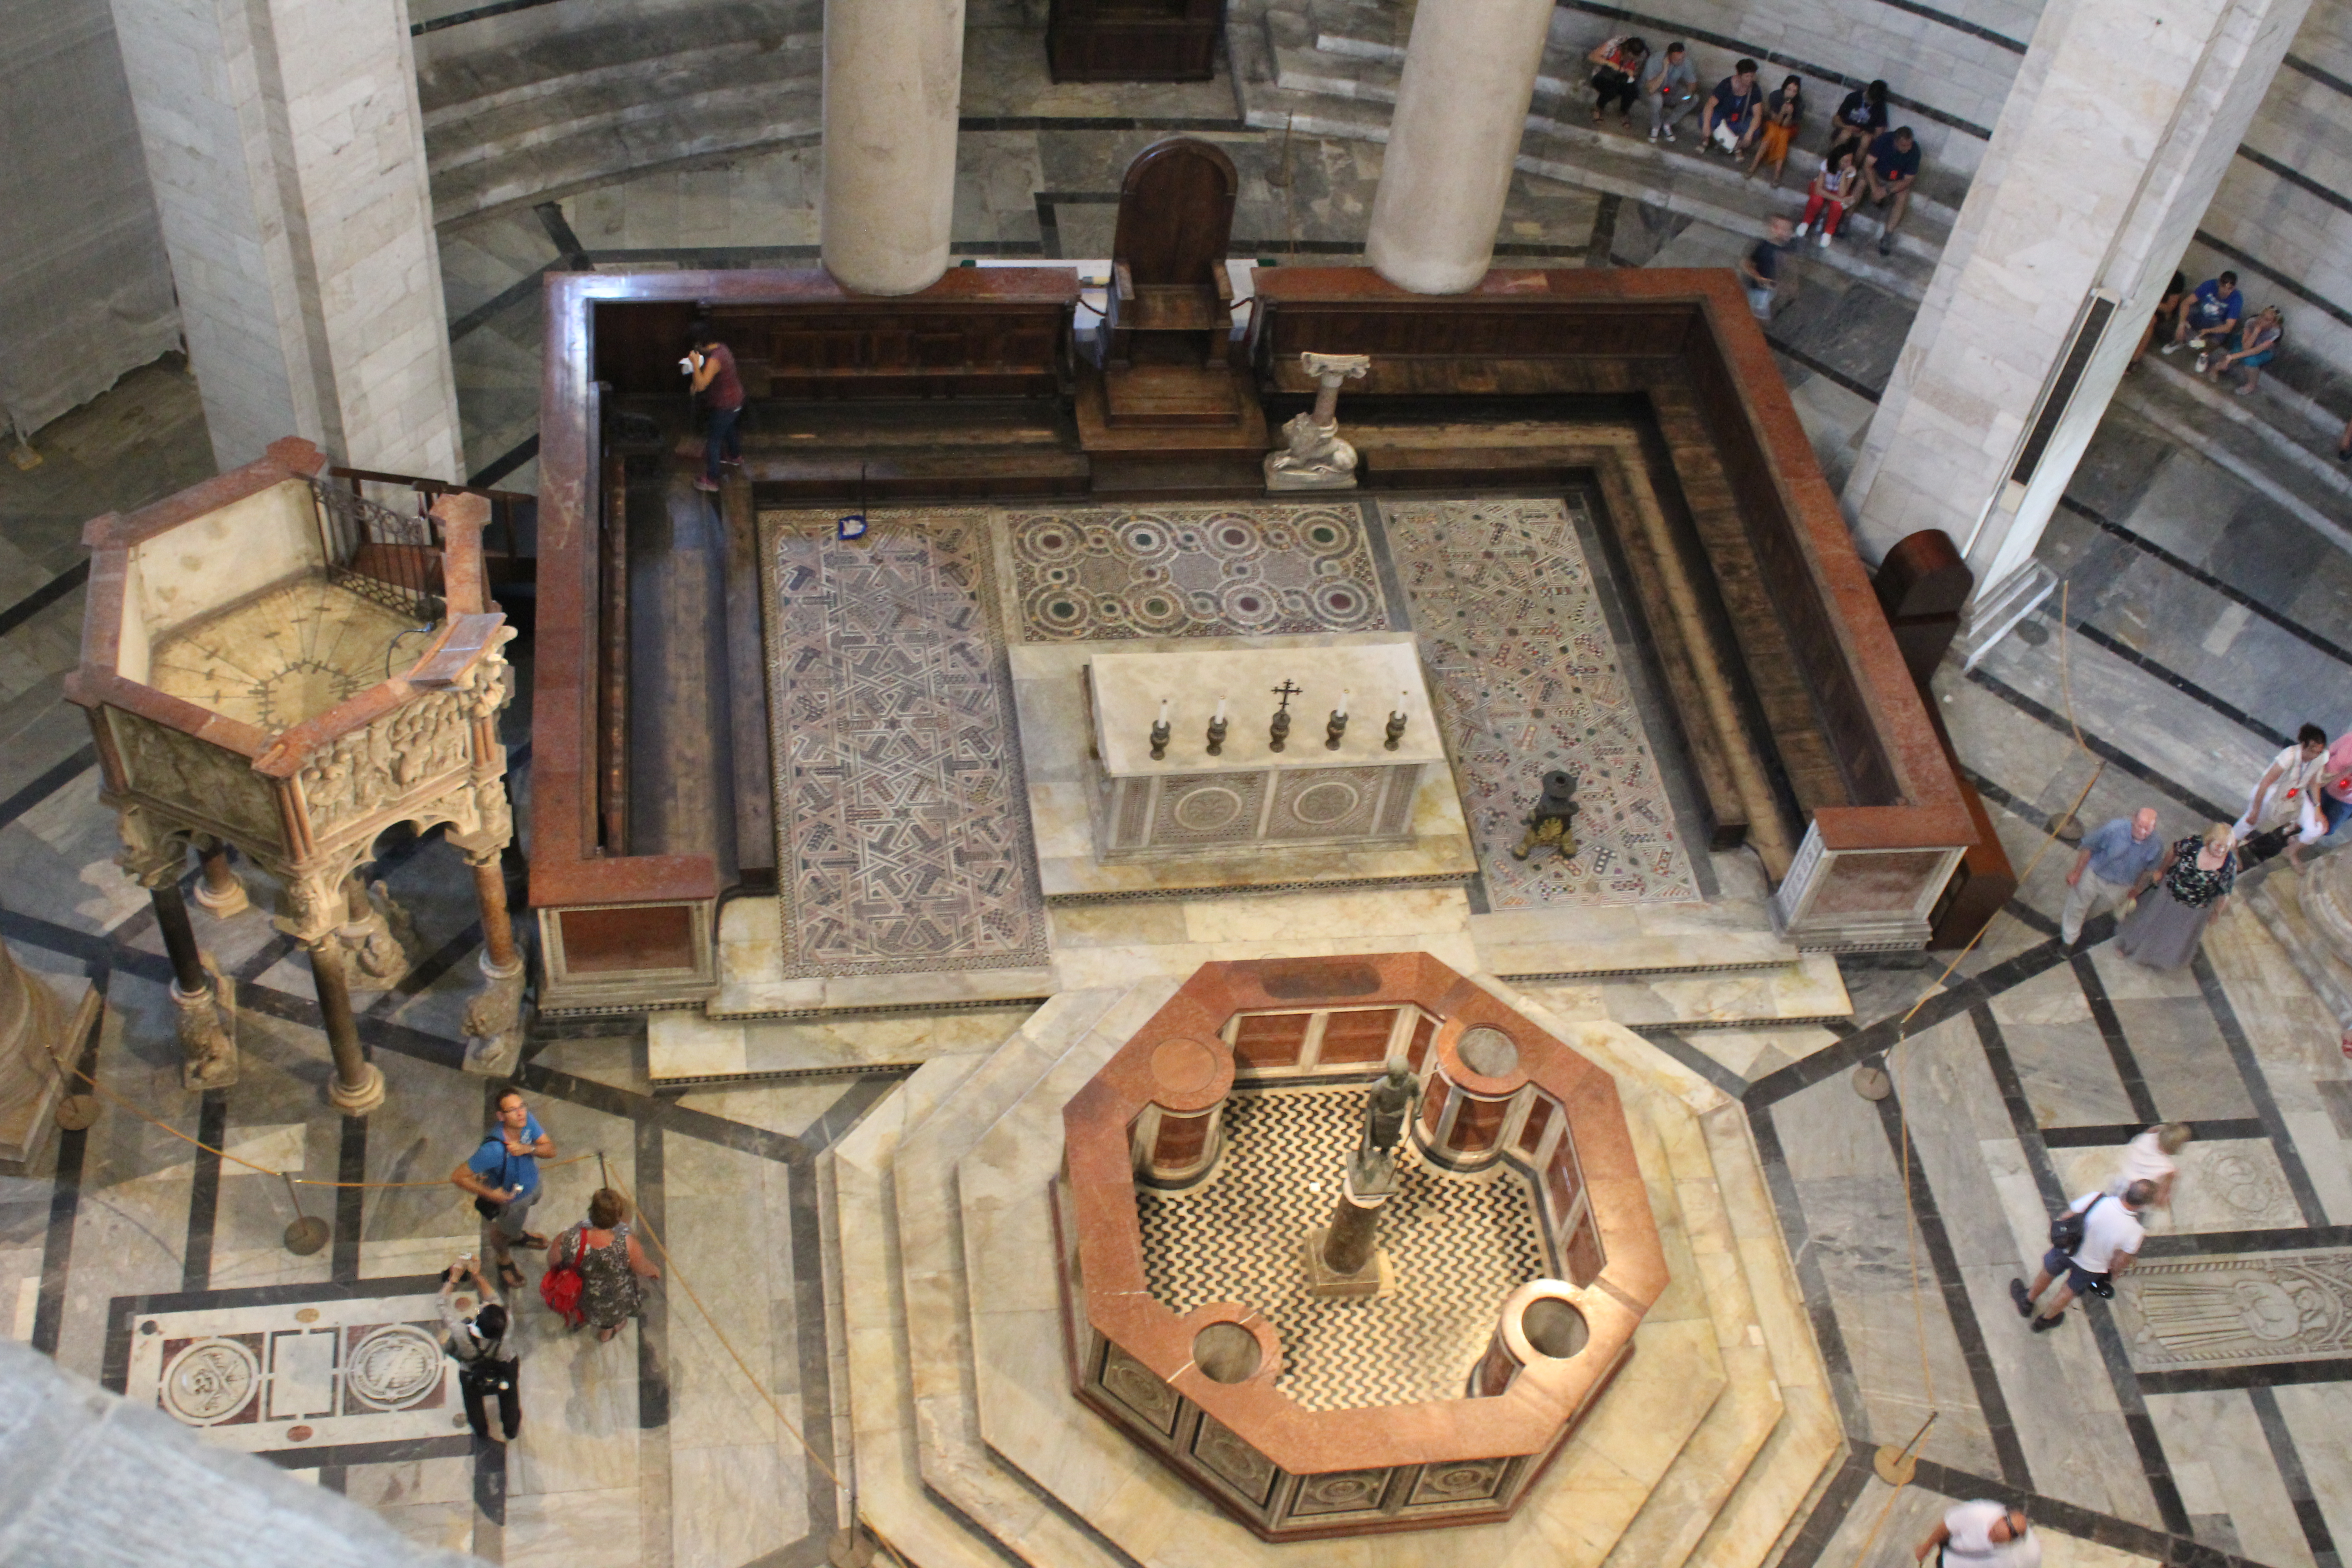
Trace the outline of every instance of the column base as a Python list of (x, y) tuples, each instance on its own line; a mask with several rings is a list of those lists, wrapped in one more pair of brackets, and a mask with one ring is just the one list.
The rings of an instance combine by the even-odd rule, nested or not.
[(246, 911), (251, 906), (248, 892), (241, 879), (233, 877), (218, 888), (202, 879), (197, 881), (193, 895), (196, 902), (216, 919), (228, 919)]
[(1310, 1233), (1305, 1245), (1306, 1293), (1325, 1298), (1362, 1299), (1393, 1296), (1398, 1289), (1391, 1255), (1384, 1249), (1376, 1248), (1365, 1267), (1355, 1274), (1343, 1274), (1330, 1268), (1323, 1260), (1323, 1251), (1331, 1227), (1322, 1226)]
[(487, 981), (484, 989), (468, 1003), (463, 1025), (468, 1038), (462, 1070), (484, 1076), (505, 1077), (519, 1062), (523, 1034), (523, 997), (527, 968), (520, 957), (505, 967), (493, 964), (486, 950), (478, 960)]
[(1964, 671), (1972, 668), (2057, 588), (2058, 580), (2052, 567), (2034, 558), (2003, 581), (1977, 595), (1967, 609), (1963, 624), (1951, 647)]
[(237, 1081), (239, 1064), (235, 1040), (236, 1013), (233, 982), (215, 970), (207, 960), (208, 989), (193, 994), (183, 992), (175, 982), (169, 988), (176, 1011), (176, 1031), (184, 1055), (183, 1089), (193, 1093), (229, 1087)]
[(328, 1092), (331, 1103), (346, 1117), (364, 1116), (383, 1104), (386, 1097), (386, 1086), (380, 1069), (373, 1063), (365, 1063), (360, 1084), (353, 1086), (346, 1086), (340, 1078), (331, 1079)]

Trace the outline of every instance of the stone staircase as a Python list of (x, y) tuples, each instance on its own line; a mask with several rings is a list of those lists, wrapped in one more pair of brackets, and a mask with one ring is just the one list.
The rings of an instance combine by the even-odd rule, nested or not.
[[(1164, 978), (1059, 994), (992, 1052), (933, 1058), (879, 1104), (821, 1163), (830, 1311), (838, 1318), (835, 1430), (861, 1518), (920, 1568), (1024, 1563), (1049, 1568), (1277, 1564), (1296, 1557), (1247, 1533), (1076, 1401), (1069, 1389), (1047, 1185), (1061, 1159), (1061, 1106), (1178, 986)], [(1490, 981), (1506, 998), (1617, 1075), (1674, 1281), (1641, 1329), (1635, 1354), (1516, 1518), (1507, 1524), (1320, 1542), (1316, 1562), (1378, 1568), (1474, 1560), (1545, 1561), (1567, 1568), (1749, 1568), (1769, 1559), (1843, 1444), (1826, 1382), (1739, 1107), (1616, 1025), (1565, 1022)]]
[(421, 35), (415, 43), (436, 223), (443, 224), (554, 196), (637, 171), (813, 137), (820, 129), (822, 0), (571, 0)]
[[(1585, 56), (1609, 26), (1597, 18), (1557, 10), (1517, 163), (1524, 173), (1670, 210), (1735, 232), (1761, 237), (1770, 216), (1801, 217), (1828, 112), (1844, 91), (1834, 84), (1811, 83), (1811, 123), (1789, 160), (1780, 189), (1743, 177), (1730, 159), (1698, 154), (1695, 115), (1671, 146), (1651, 143), (1645, 134), (1592, 126)], [(1247, 122), (1256, 128), (1343, 139), (1385, 141), (1402, 69), (1411, 11), (1379, 0), (1234, 0), (1228, 11), (1228, 44)], [(1914, 194), (1912, 209), (1889, 257), (1877, 256), (1875, 222), (1857, 214), (1843, 240), (1823, 250), (1809, 240), (1801, 254), (1915, 302), (1921, 299), (1965, 196), (1966, 181), (1929, 166)], [(1701, 59), (1702, 87), (1711, 88), (1722, 62)]]

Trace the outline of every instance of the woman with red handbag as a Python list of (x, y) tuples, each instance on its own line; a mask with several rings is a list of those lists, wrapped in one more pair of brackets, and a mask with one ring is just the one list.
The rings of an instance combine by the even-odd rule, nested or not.
[[(640, 1315), (642, 1308), (640, 1279), (660, 1279), (660, 1269), (646, 1257), (627, 1220), (628, 1204), (618, 1193), (609, 1188), (597, 1191), (591, 1199), (587, 1219), (561, 1234), (552, 1253), (557, 1263), (541, 1281), (542, 1298), (576, 1330), (584, 1323), (596, 1327), (600, 1342), (610, 1341), (627, 1319)], [(558, 1276), (565, 1277), (566, 1284), (556, 1289)]]

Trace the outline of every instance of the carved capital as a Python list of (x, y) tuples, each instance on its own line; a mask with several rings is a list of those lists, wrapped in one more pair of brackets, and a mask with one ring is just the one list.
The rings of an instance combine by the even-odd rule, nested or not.
[(128, 805), (118, 811), (118, 831), (123, 847), (115, 859), (124, 874), (142, 886), (152, 889), (173, 883), (185, 869), (188, 845), (185, 835), (155, 821), (144, 808)]

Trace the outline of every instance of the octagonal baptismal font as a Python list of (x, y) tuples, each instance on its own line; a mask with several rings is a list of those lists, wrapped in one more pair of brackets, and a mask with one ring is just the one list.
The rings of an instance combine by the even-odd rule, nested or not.
[(1066, 1160), (1054, 1194), (1072, 1374), (1080, 1399), (1253, 1531), (1278, 1542), (1507, 1519), (1632, 1352), (1636, 1327), (1668, 1284), (1663, 1247), (1612, 1076), (1473, 982), (1423, 953), (1209, 964), (1198, 971), (1063, 1108)]

